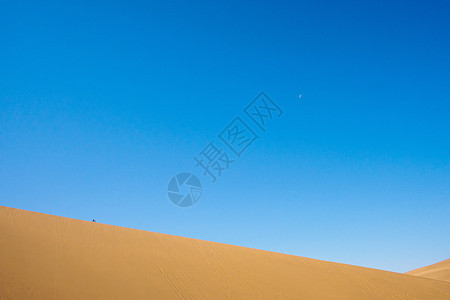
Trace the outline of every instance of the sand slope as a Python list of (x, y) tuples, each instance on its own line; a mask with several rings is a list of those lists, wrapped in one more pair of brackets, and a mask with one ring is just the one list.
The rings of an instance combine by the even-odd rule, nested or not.
[(416, 269), (405, 273), (406, 274), (407, 274), (429, 278), (439, 280), (450, 282), (450, 259), (448, 259), (431, 265)]
[(234, 299), (450, 299), (450, 283), (407, 275), (353, 266), (222, 244), (71, 219), (4, 207), (0, 207), (0, 299)]

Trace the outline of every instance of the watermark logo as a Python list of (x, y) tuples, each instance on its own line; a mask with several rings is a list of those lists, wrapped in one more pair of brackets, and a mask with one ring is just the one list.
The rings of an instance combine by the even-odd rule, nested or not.
[(221, 176), (223, 171), (227, 170), (231, 163), (235, 162), (235, 160), (231, 160), (226, 152), (223, 151), (223, 149), (219, 148), (211, 141), (194, 159), (196, 162), (196, 167), (199, 167), (203, 169), (203, 175), (207, 175), (210, 176), (213, 183), (216, 181), (217, 177)]
[[(210, 179), (211, 183), (215, 183), (222, 174), (229, 169), (232, 164), (247, 150), (252, 143), (256, 141), (259, 137), (255, 131), (264, 134), (269, 123), (273, 120), (280, 117), (284, 113), (279, 106), (262, 91), (257, 97), (248, 104), (240, 115), (236, 117), (218, 134), (216, 139), (211, 140), (194, 158), (196, 168), (200, 168), (204, 176)], [(190, 173), (180, 173), (171, 179), (168, 186), (168, 195), (170, 200), (176, 205), (182, 207), (188, 207), (193, 205), (200, 199), (202, 192), (202, 187), (199, 179)]]
[(267, 123), (272, 120), (281, 116), (283, 112), (279, 106), (263, 92), (261, 92), (244, 110), (247, 115), (252, 121), (256, 123), (261, 130), (265, 132), (266, 130)]
[(244, 121), (243, 122), (241, 118), (237, 117), (219, 134), (219, 138), (239, 157), (258, 137)]
[(180, 173), (173, 177), (169, 182), (167, 190), (168, 196), (171, 202), (177, 206), (182, 207), (188, 207), (194, 205), (200, 199), (202, 192), (202, 186), (200, 180), (194, 175), (190, 173)]

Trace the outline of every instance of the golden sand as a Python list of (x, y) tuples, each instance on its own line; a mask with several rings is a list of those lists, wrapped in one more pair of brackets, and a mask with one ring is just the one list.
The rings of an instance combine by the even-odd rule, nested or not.
[(4, 207), (0, 207), (0, 299), (450, 299), (450, 283), (420, 277), (348, 265), (229, 245), (96, 223), (78, 220)]
[(419, 268), (405, 273), (407, 274), (429, 278), (439, 280), (450, 282), (450, 259), (448, 259), (425, 267)]

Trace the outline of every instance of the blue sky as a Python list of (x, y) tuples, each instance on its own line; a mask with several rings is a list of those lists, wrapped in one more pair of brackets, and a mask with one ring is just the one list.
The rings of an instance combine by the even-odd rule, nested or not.
[[(246, 1), (207, 2), (203, 1), (116, 1), (112, 2), (70, 1), (3, 1), (0, 7), (0, 205), (99, 222), (401, 272), (449, 258), (450, 249), (450, 84), (450, 24), (447, 18), (450, 6), (447, 1), (313, 1)], [(264, 91), (285, 111), (281, 118), (272, 121), (266, 133), (255, 130), (259, 137), (213, 185), (196, 167), (193, 158), (229, 124), (260, 91)], [(195, 173), (203, 183), (203, 196), (195, 206), (185, 209), (174, 206), (167, 198), (166, 187), (172, 176), (183, 171)]]

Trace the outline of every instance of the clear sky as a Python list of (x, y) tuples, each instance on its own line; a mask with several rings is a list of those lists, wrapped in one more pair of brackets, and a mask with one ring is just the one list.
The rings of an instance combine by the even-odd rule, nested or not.
[[(2, 1), (0, 5), (0, 205), (99, 222), (401, 272), (446, 259), (450, 253), (450, 31), (449, 1), (244, 1)], [(219, 141), (218, 136), (235, 117), (241, 117), (259, 136), (213, 185), (195, 164), (194, 157), (212, 141)], [(169, 201), (166, 191), (169, 180), (178, 172), (193, 172), (203, 183), (203, 194), (198, 203), (190, 208), (178, 208)], [(271, 121), (265, 134), (247, 119), (242, 109), (264, 90), (285, 113)]]

